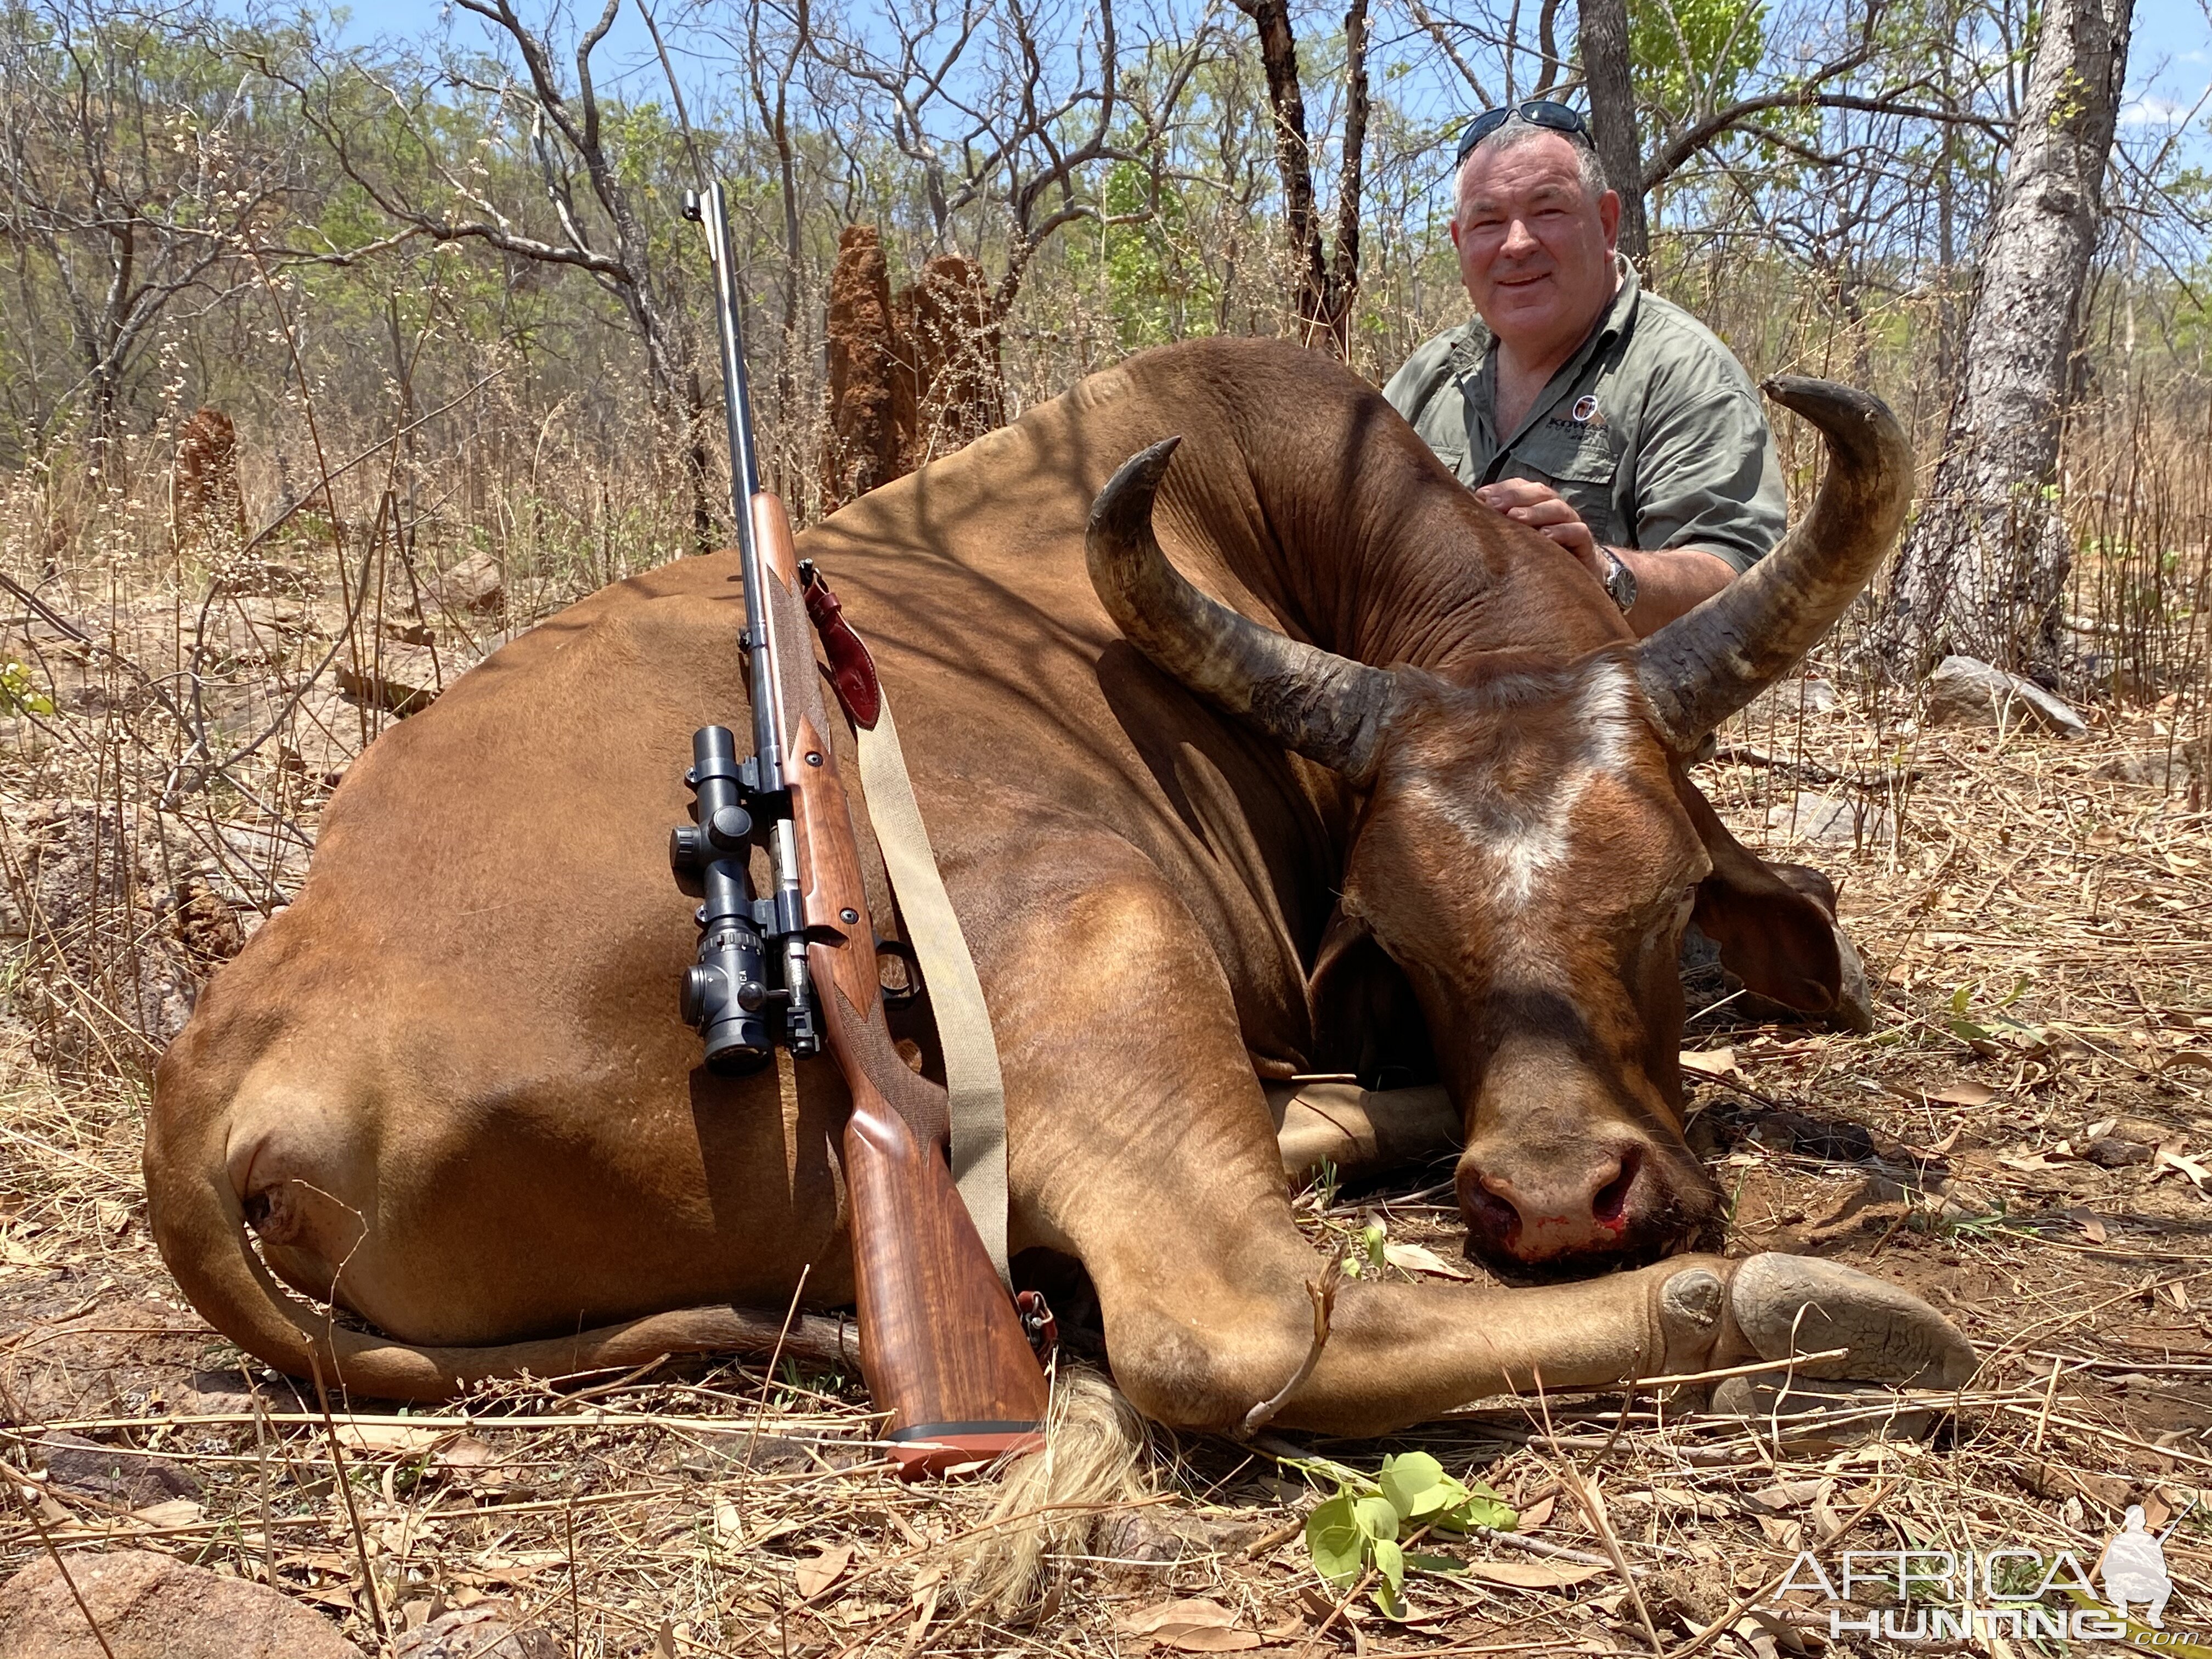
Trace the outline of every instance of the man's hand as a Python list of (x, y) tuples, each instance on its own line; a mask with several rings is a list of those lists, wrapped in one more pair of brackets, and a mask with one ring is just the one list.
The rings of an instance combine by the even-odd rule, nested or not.
[(1474, 492), (1480, 501), (1511, 520), (1536, 529), (1573, 555), (1601, 582), (1608, 570), (1592, 531), (1569, 503), (1547, 484), (1528, 479), (1510, 478), (1480, 487)]
[[(1638, 579), (1638, 599), (1626, 620), (1638, 637), (1645, 636), (1725, 586), (1735, 577), (1735, 567), (1713, 553), (1692, 546), (1651, 550), (1613, 550)], [(1592, 531), (1567, 501), (1547, 483), (1514, 477), (1478, 488), (1474, 492), (1479, 500), (1516, 522), (1535, 528), (1574, 557), (1602, 584), (1609, 567)]]

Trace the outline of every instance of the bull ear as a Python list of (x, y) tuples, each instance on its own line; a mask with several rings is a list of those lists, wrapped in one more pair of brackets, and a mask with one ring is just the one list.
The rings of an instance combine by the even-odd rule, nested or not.
[[(1832, 911), (1832, 889), (1813, 871), (1800, 872), (1813, 880), (1794, 882), (1743, 848), (1725, 828), (1702, 794), (1683, 780), (1676, 788), (1709, 852), (1713, 871), (1698, 887), (1692, 921), (1719, 948), (1723, 963), (1756, 994), (1808, 1013), (1826, 1013), (1837, 1008), (1844, 994), (1844, 963)], [(1827, 890), (1827, 904), (1816, 895), (1815, 884)]]
[(1308, 981), (1309, 1012), (1313, 1034), (1313, 1066), (1317, 1070), (1350, 1072), (1370, 1078), (1389, 1067), (1392, 1087), (1409, 1079), (1418, 1081), (1436, 1074), (1427, 1025), (1403, 970), (1383, 951), (1365, 921), (1338, 908), (1326, 927)]

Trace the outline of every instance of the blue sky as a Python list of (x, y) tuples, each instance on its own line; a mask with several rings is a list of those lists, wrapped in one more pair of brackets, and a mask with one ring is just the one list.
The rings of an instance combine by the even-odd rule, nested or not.
[[(2121, 119), (2126, 131), (2137, 137), (2161, 135), (2183, 120), (2190, 121), (2184, 154), (2198, 165), (2212, 167), (2212, 23), (2207, 20), (2206, 0), (2136, 0), (2128, 93)], [(381, 35), (428, 37), (450, 26), (460, 41), (484, 38), (485, 23), (443, 0), (372, 0), (354, 8), (346, 38), (362, 41)], [(602, 84), (629, 84), (648, 96), (662, 77), (634, 0), (625, 0), (611, 37), (594, 61), (620, 70)], [(654, 11), (690, 91), (686, 27), (680, 20), (690, 9), (679, 0), (660, 0)], [(546, 7), (525, 0), (520, 8), (526, 17), (543, 16)], [(702, 50), (718, 59), (724, 55), (720, 44), (701, 41)], [(580, 0), (596, 15), (592, 0)]]

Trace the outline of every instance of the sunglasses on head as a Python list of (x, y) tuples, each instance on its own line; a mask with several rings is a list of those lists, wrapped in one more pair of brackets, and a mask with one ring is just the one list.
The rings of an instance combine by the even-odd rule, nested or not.
[(1457, 146), (1455, 167), (1463, 164), (1475, 147), (1516, 115), (1528, 123), (1555, 131), (1587, 143), (1594, 142), (1583, 117), (1570, 106), (1551, 100), (1532, 100), (1488, 110), (1474, 118), (1462, 131)]

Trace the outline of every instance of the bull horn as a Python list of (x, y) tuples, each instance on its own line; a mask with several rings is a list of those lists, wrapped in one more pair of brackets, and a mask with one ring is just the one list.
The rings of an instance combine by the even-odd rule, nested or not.
[(1911, 499), (1914, 465), (1905, 431), (1884, 402), (1869, 392), (1815, 379), (1786, 376), (1765, 382), (1765, 393), (1819, 427), (1826, 439), (1830, 465), (1810, 512), (1773, 552), (1719, 592), (1653, 634), (1639, 647), (1638, 677), (1669, 746), (1680, 755), (1696, 750), (1708, 734), (1801, 660), (1863, 587), (1895, 541)]
[(1289, 749), (1362, 783), (1371, 775), (1382, 730), (1395, 698), (1390, 674), (1297, 641), (1243, 617), (1200, 593), (1166, 560), (1151, 523), (1157, 492), (1181, 437), (1154, 443), (1124, 464), (1095, 498), (1086, 532), (1086, 562), (1095, 591), (1123, 635), (1155, 665)]

